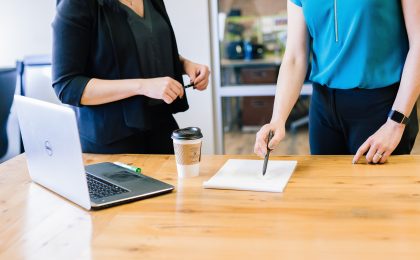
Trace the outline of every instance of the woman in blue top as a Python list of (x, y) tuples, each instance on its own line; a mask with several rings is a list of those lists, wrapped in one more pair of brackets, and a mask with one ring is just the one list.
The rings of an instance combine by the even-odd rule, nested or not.
[(258, 131), (254, 151), (262, 157), (266, 152), (268, 132), (273, 131), (275, 136), (269, 143), (269, 149), (274, 149), (285, 136), (285, 122), (299, 95), (307, 70), (310, 53), (312, 54), (312, 69), (310, 77), (314, 87), (310, 110), (309, 129), (311, 154), (356, 154), (352, 162), (356, 164), (365, 153), (368, 163), (385, 163), (391, 154), (410, 154), (418, 131), (418, 124), (415, 104), (420, 92), (420, 26), (420, 0), (290, 0), (288, 4), (288, 39), (283, 62), (280, 71), (272, 121)]

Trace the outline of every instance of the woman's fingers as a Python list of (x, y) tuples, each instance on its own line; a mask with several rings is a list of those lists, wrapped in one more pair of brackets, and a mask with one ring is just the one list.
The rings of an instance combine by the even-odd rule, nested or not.
[(363, 146), (360, 146), (353, 159), (353, 164), (359, 163), (358, 162), (363, 155), (367, 152), (370, 146), (369, 140), (366, 141), (366, 142), (361, 145)]
[[(182, 97), (183, 93), (183, 90), (178, 87), (176, 83), (178, 82), (174, 80), (171, 80), (167, 86), (165, 88), (162, 94), (162, 98), (166, 103), (170, 104), (179, 97)], [(180, 85), (179, 82), (178, 84)]]
[(207, 88), (209, 80), (209, 76), (210, 72), (207, 66), (201, 65), (200, 65), (197, 70), (196, 77), (195, 79), (191, 79), (193, 82), (196, 89), (200, 90), (204, 90)]
[(199, 90), (203, 90), (207, 89), (209, 83), (208, 79), (205, 80), (200, 82), (196, 84), (195, 83), (195, 88)]
[(381, 164), (385, 163), (389, 157), (391, 155), (392, 151), (386, 147), (382, 146), (380, 143), (376, 143), (373, 138), (369, 138), (358, 150), (353, 160), (353, 163), (357, 163), (361, 157), (365, 154), (366, 154), (366, 161), (369, 163), (376, 164), (380, 163)]
[(172, 100), (172, 101), (176, 99), (179, 95), (176, 90), (176, 89), (171, 88), (167, 88), (165, 92), (165, 94), (167, 94)]
[(380, 162), (383, 157), (385, 153), (385, 150), (380, 148), (377, 148), (375, 152), (372, 159), (371, 163), (376, 164), (380, 163)]
[(178, 97), (182, 97), (183, 95), (183, 94), (182, 90), (175, 86), (171, 86), (168, 90), (169, 91), (174, 94), (175, 94), (175, 100)]
[(380, 159), (379, 163), (382, 164), (386, 163), (392, 152), (389, 150), (388, 150), (384, 152), (381, 159)]
[(192, 72), (194, 73), (187, 73), (189, 78), (190, 78), (190, 82), (193, 83), (196, 81), (196, 75), (198, 74), (197, 71)]
[(260, 145), (258, 141), (256, 141), (254, 148), (254, 153), (260, 157), (261, 157), (265, 156), (263, 155), (264, 151), (262, 150)]
[(260, 143), (258, 140), (256, 140), (254, 148), (254, 153), (260, 157), (263, 157), (264, 152), (261, 148)]
[(377, 151), (379, 148), (379, 146), (378, 145), (373, 143), (373, 144), (371, 143), (368, 151), (366, 155), (366, 161), (369, 163), (373, 163), (373, 160)]
[(267, 152), (267, 147), (266, 149), (267, 144), (266, 143), (266, 139), (268, 135), (268, 133), (266, 130), (266, 126), (262, 127), (258, 133), (257, 132), (255, 146), (254, 150), (257, 155), (261, 157), (264, 157)]
[[(269, 143), (269, 149), (272, 150), (275, 148), (284, 136), (284, 133), (279, 129), (274, 128), (274, 126), (270, 124), (266, 124), (268, 125), (263, 126), (257, 134), (256, 137), (256, 144), (255, 142), (254, 152), (258, 155), (262, 157), (266, 156), (267, 150), (267, 143)], [(272, 139), (270, 141), (268, 140), (270, 131), (273, 131), (274, 135)]]
[[(254, 147), (254, 153), (261, 157), (265, 156), (267, 152), (267, 143), (269, 143), (268, 149), (273, 150), (276, 148), (280, 141), (284, 138), (285, 134), (285, 130), (284, 125), (279, 125), (272, 123), (264, 125), (261, 129), (260, 129), (256, 135), (256, 139)], [(271, 130), (274, 134), (271, 140), (270, 141), (268, 140), (270, 132)]]
[(184, 96), (184, 88), (178, 81), (174, 80), (173, 81), (172, 88), (177, 95), (178, 96), (181, 98)]
[(366, 152), (366, 159), (368, 163), (385, 163), (394, 150), (398, 145), (401, 140), (405, 127), (389, 119), (383, 126), (370, 137), (368, 139), (359, 149), (354, 158), (354, 163), (357, 162)]
[(207, 66), (201, 65), (200, 65), (197, 70), (197, 74), (196, 74), (197, 76), (194, 82), (198, 82), (197, 83), (202, 81), (208, 78), (209, 74), (209, 70)]
[(162, 98), (165, 103), (170, 104), (172, 103), (174, 99), (169, 95), (165, 93), (166, 94), (163, 94)]
[(164, 89), (162, 94), (166, 94), (169, 95), (174, 101), (178, 96), (181, 98), (182, 98), (184, 94), (184, 90), (182, 85), (177, 81), (173, 79), (169, 78), (168, 77), (168, 81)]
[(286, 134), (278, 129), (276, 131), (275, 129), (274, 135), (270, 142), (269, 143), (269, 148), (270, 150), (274, 150), (280, 142), (284, 137), (284, 135)]

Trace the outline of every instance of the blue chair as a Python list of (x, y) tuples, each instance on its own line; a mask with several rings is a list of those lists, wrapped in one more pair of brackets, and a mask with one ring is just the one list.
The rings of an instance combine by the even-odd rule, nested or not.
[(11, 69), (0, 69), (0, 159), (6, 153), (8, 148), (7, 125), (7, 121), (10, 113), (10, 109), (12, 105), (16, 86), (17, 73), (16, 68)]

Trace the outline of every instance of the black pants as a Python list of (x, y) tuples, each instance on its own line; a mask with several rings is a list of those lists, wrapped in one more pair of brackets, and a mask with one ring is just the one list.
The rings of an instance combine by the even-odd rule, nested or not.
[[(384, 124), (387, 120), (387, 116), (395, 100), (399, 87), (399, 83), (383, 88), (370, 90), (357, 88), (346, 90), (332, 89), (315, 83), (311, 101), (309, 117), (309, 133), (311, 154), (318, 155), (336, 155), (355, 154), (360, 146)], [(410, 121), (405, 130), (400, 143), (394, 151), (393, 155), (405, 154), (409, 154), (413, 147), (418, 131), (418, 125), (417, 110), (415, 106), (410, 116)]]
[(111, 154), (174, 154), (173, 142), (171, 136), (173, 131), (179, 128), (177, 123), (171, 114), (164, 120), (155, 125), (152, 130), (146, 131), (135, 130), (135, 134), (126, 138), (110, 144), (97, 144), (85, 139), (81, 138), (82, 149), (84, 153)]

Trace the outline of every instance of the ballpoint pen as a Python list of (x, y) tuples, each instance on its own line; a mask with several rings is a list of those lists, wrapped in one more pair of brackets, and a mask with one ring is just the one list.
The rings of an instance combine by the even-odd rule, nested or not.
[(190, 83), (190, 84), (184, 86), (184, 90), (185, 89), (192, 87), (195, 89), (195, 87), (194, 83)]
[(272, 151), (269, 148), (269, 144), (274, 135), (273, 131), (270, 130), (268, 137), (267, 146), (267, 152), (264, 159), (263, 171), (262, 173), (264, 177), (266, 172), (270, 153)]

